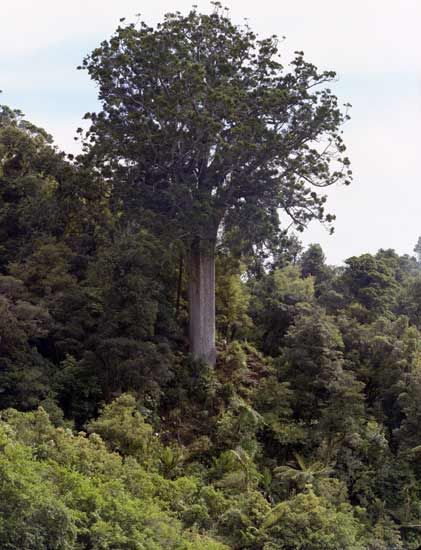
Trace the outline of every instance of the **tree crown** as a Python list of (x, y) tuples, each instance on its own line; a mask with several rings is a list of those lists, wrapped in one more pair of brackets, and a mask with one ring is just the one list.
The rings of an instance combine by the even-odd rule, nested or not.
[(280, 62), (279, 40), (274, 36), (260, 40), (248, 26), (236, 26), (218, 3), (211, 14), (200, 14), (194, 8), (185, 16), (178, 12), (166, 15), (164, 21), (153, 28), (144, 23), (120, 26), (109, 41), (105, 41), (84, 60), (83, 66), (98, 84), (102, 110), (99, 114), (87, 113), (92, 122), (86, 142), (91, 155), (108, 175), (124, 182), (123, 196), (134, 189), (130, 203), (160, 212), (180, 234), (203, 238), (214, 238), (219, 228), (242, 228), (242, 240), (259, 243), (280, 232), (279, 211), (287, 214), (293, 224), (301, 230), (312, 218), (330, 223), (335, 217), (325, 213), (325, 199), (312, 188), (323, 188), (336, 182), (350, 183), (351, 175), (340, 128), (349, 115), (341, 112), (336, 96), (323, 85), (335, 79), (335, 72), (320, 71), (298, 51), (287, 70)]

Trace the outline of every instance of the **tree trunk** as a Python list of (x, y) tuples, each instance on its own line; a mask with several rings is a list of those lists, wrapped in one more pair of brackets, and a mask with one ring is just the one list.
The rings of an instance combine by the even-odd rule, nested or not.
[(213, 365), (216, 361), (215, 334), (215, 240), (201, 240), (197, 239), (193, 244), (191, 248), (190, 261), (190, 268), (188, 292), (189, 304), (189, 326), (190, 348), (191, 353)]

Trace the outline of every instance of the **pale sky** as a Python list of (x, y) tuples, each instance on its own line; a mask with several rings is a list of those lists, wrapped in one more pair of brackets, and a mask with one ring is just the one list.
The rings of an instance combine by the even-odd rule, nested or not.
[[(340, 81), (332, 87), (342, 103), (352, 103), (351, 120), (344, 128), (344, 136), (354, 173), (354, 182), (349, 188), (339, 187), (329, 191), (329, 210), (337, 215), (333, 237), (314, 223), (301, 237), (304, 243), (320, 242), (330, 263), (339, 263), (350, 256), (383, 248), (394, 248), (400, 253), (411, 253), (421, 231), (421, 53), (420, 40), (421, 0), (355, 0), (348, 2), (337, 0), (225, 0), (224, 5), (230, 8), (233, 19), (240, 24), (246, 17), (250, 25), (262, 37), (273, 34), (287, 37), (282, 46), (286, 58), (295, 50), (304, 50), (306, 59), (322, 69), (336, 70)], [(53, 135), (58, 146), (68, 152), (78, 152), (73, 138), (84, 112), (98, 110), (95, 86), (84, 72), (75, 70), (85, 55), (112, 34), (122, 16), (131, 22), (139, 12), (146, 22), (155, 25), (167, 11), (187, 11), (193, 3), (206, 12), (211, 3), (198, 0), (156, 0), (147, 3), (136, 0), (74, 0), (70, 2), (51, 0), (0, 0), (0, 90), (0, 103), (23, 110), (28, 119), (42, 126)]]

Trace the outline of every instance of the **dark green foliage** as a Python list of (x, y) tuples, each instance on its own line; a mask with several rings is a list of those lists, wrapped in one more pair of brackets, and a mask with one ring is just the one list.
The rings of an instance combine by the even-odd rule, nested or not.
[(287, 71), (280, 63), (277, 37), (260, 39), (247, 27), (235, 26), (219, 4), (214, 4), (214, 11), (209, 15), (201, 14), (194, 8), (185, 16), (178, 12), (169, 14), (155, 29), (144, 23), (120, 26), (109, 41), (105, 41), (85, 59), (82, 66), (98, 84), (102, 109), (101, 113), (86, 113), (92, 124), (86, 137), (89, 154), (107, 177), (113, 176), (116, 195), (127, 213), (137, 218), (140, 206), (159, 217), (162, 223), (170, 227), (174, 237), (181, 235), (185, 244), (197, 239), (214, 239), (219, 228), (223, 228), (232, 246), (241, 241), (242, 249), (279, 238), (279, 217), (277, 209), (282, 209), (300, 230), (313, 218), (330, 222), (334, 218), (324, 211), (325, 197), (318, 195), (312, 185), (323, 187), (338, 181), (349, 183), (351, 173), (339, 127), (348, 117), (339, 110), (337, 99), (324, 85), (336, 76), (332, 71), (320, 72), (298, 52)]
[[(103, 112), (90, 115), (92, 145), (76, 160), (56, 151), (48, 134), (26, 121), (20, 112), (0, 107), (0, 548), (7, 550), (276, 550), (415, 550), (421, 547), (421, 271), (418, 259), (388, 249), (347, 259), (344, 267), (327, 266), (321, 246), (312, 243), (304, 252), (296, 236), (280, 229), (277, 208), (284, 208), (300, 229), (312, 218), (331, 221), (324, 211), (324, 199), (307, 189), (312, 182), (324, 186), (336, 179), (349, 180), (348, 166), (338, 128), (343, 119), (332, 94), (312, 86), (333, 79), (333, 73), (320, 73), (298, 53), (289, 72), (278, 64), (276, 39), (258, 40), (250, 29), (235, 27), (217, 4), (213, 14), (169, 15), (158, 28), (123, 26), (85, 61), (85, 66), (99, 83)], [(187, 353), (187, 251), (195, 235), (204, 239), (219, 226), (216, 254), (216, 314), (218, 358), (214, 366)], [(341, 174), (317, 157), (314, 141), (324, 134), (334, 141)]]
[(315, 280), (319, 283), (326, 278), (326, 272), (325, 257), (322, 249), (320, 245), (316, 244), (311, 244), (308, 248), (302, 255), (300, 259), (301, 268), (301, 272), (303, 277), (311, 276), (315, 277)]
[(319, 189), (338, 182), (350, 184), (351, 170), (340, 128), (349, 116), (340, 109), (336, 96), (325, 85), (336, 77), (333, 71), (321, 72), (298, 51), (287, 69), (281, 64), (277, 37), (261, 39), (247, 26), (235, 25), (220, 4), (215, 3), (211, 15), (199, 13), (195, 7), (185, 16), (179, 12), (169, 13), (154, 29), (145, 23), (119, 26), (109, 41), (105, 41), (84, 59), (82, 67), (98, 85), (102, 111), (84, 115), (92, 122), (84, 141), (87, 158), (110, 183), (112, 207), (121, 211), (122, 218), (138, 224), (143, 217), (152, 220), (155, 230), (167, 235), (189, 257), (189, 340), (191, 353), (214, 364), (216, 357), (215, 332), (215, 249), (218, 240), (237, 254), (280, 250), (288, 228), (282, 214), (300, 231), (312, 220), (331, 223), (335, 217), (325, 212), (326, 197), (318, 193)]
[(343, 277), (343, 284), (348, 293), (350, 301), (354, 300), (367, 310), (367, 319), (372, 319), (373, 315), (384, 314), (391, 310), (395, 306), (398, 289), (394, 267), (390, 262), (379, 253), (376, 257), (369, 254), (365, 254), (359, 257), (353, 257), (346, 260), (347, 267), (344, 272)]
[(252, 318), (256, 328), (256, 339), (264, 352), (271, 355), (278, 355), (284, 337), (289, 327), (302, 308), (314, 302), (314, 286), (312, 278), (301, 279), (299, 267), (287, 266), (284, 270), (277, 269), (251, 282), (252, 290), (251, 304), (250, 309)]
[(418, 263), (420, 262), (421, 256), (421, 237), (419, 237), (416, 246), (414, 247), (414, 251), (416, 254)]
[(247, 336), (251, 325), (251, 320), (249, 316), (249, 303), (250, 299), (249, 290), (240, 277), (244, 276), (245, 266), (240, 263), (231, 257), (221, 254), (216, 258), (216, 326), (220, 336), (228, 340), (241, 339)]
[[(25, 167), (36, 172), (29, 187), (21, 172), (3, 171), (3, 228), (9, 232), (0, 281), (0, 407), (31, 411), (41, 404), (58, 428), (54, 428), (44, 412), (4, 412), (1, 458), (2, 494), (0, 545), (5, 548), (118, 548), (249, 549), (415, 549), (420, 545), (421, 473), (418, 463), (421, 441), (419, 403), (421, 396), (419, 268), (416, 260), (387, 250), (348, 259), (345, 269), (327, 267), (321, 248), (314, 244), (301, 254), (298, 240), (284, 238), (269, 258), (257, 250), (238, 259), (238, 250), (222, 242), (217, 251), (217, 318), (219, 358), (215, 367), (187, 355), (185, 253), (159, 221), (143, 211), (136, 224), (100, 177), (93, 173), (89, 189), (87, 159), (71, 165), (53, 150), (40, 130), (33, 136), (10, 114), (3, 135), (17, 130), (21, 146), (29, 149)], [(51, 160), (51, 174), (38, 173), (38, 149), (31, 149), (32, 139)], [(71, 433), (71, 425), (90, 433)], [(19, 191), (11, 203), (10, 186)], [(51, 212), (44, 221), (39, 211)]]
[(264, 544), (264, 549), (313, 550), (338, 550), (342, 548), (361, 550), (367, 548), (364, 538), (361, 525), (349, 506), (341, 505), (336, 509), (324, 499), (320, 498), (311, 493), (302, 494), (280, 504), (269, 513), (263, 525), (268, 541)]
[(363, 412), (363, 385), (355, 379), (354, 375), (346, 369), (343, 353), (344, 346), (340, 332), (334, 323), (334, 319), (327, 316), (314, 306), (311, 311), (302, 313), (298, 316), (286, 336), (284, 349), (280, 359), (280, 378), (288, 382), (294, 393), (293, 410), (312, 429), (309, 438), (317, 436), (328, 439), (343, 436), (357, 427), (352, 423), (358, 423)]
[(24, 299), (25, 294), (22, 282), (12, 277), (0, 276), (0, 385), (1, 389), (0, 398), (1, 407), (19, 406), (25, 409), (29, 409), (37, 405), (49, 392), (49, 377), (52, 371), (52, 364), (40, 354), (36, 347), (36, 342), (44, 337), (48, 332), (51, 321), (48, 311), (44, 307), (32, 304)]

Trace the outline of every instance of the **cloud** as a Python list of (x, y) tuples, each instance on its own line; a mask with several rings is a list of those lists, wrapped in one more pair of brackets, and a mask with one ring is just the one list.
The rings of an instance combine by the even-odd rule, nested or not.
[[(226, 2), (236, 20), (240, 21), (246, 16), (261, 33), (286, 34), (292, 47), (306, 50), (319, 61), (345, 69), (375, 71), (420, 68), (418, 37), (418, 28), (421, 15), (421, 6), (419, 0), (407, 0), (400, 2), (393, 0), (354, 0), (351, 4), (334, 0), (298, 0), (294, 2), (283, 0), (262, 0), (258, 2), (250, 0), (232, 0)], [(71, 38), (76, 43), (81, 37), (94, 36), (107, 37), (116, 26), (120, 17), (126, 16), (131, 20), (140, 10), (145, 19), (155, 22), (166, 12), (174, 10), (174, 3), (169, 0), (156, 0), (145, 5), (136, 0), (74, 0), (70, 2), (58, 2), (54, 0), (17, 0), (13, 2), (3, 2), (1, 18), (0, 50), (3, 56), (23, 55)], [(184, 11), (191, 7), (191, 0), (178, 0), (177, 9)], [(210, 1), (198, 1), (199, 7), (205, 10), (210, 10)]]
[[(352, 120), (344, 132), (355, 174), (355, 181), (350, 188), (330, 190), (330, 209), (337, 214), (336, 235), (332, 237), (315, 225), (303, 236), (305, 242), (320, 241), (325, 248), (331, 262), (337, 262), (348, 256), (383, 246), (409, 252), (421, 231), (418, 206), (421, 202), (418, 134), (421, 123), (421, 59), (419, 55), (419, 23), (421, 16), (421, 0), (355, 0), (348, 2), (333, 0), (227, 0), (233, 19), (239, 23), (247, 17), (251, 26), (262, 36), (274, 34), (288, 37), (280, 47), (286, 58), (296, 49), (305, 50), (306, 57), (321, 68), (336, 70), (341, 78), (334, 88), (340, 99), (353, 103)], [(0, 86), (5, 92), (0, 101), (25, 110), (28, 118), (52, 132), (61, 148), (74, 152), (79, 148), (72, 139), (85, 111), (97, 109), (95, 86), (85, 74), (74, 70), (83, 57), (114, 31), (121, 16), (133, 21), (139, 11), (144, 19), (154, 25), (167, 11), (186, 11), (196, 2), (203, 11), (212, 9), (209, 1), (177, 0), (175, 8), (173, 0), (156, 0), (146, 3), (135, 0), (76, 0), (65, 2), (54, 0), (3, 0), (2, 5), (0, 43)]]
[(117, 25), (119, 14), (127, 8), (132, 11), (136, 2), (130, 2), (126, 0), (116, 3), (112, 1), (85, 0), (74, 0), (70, 2), (58, 2), (54, 0), (40, 0), (36, 2), (32, 0), (18, 0), (10, 2), (3, 2), (1, 15), (2, 21), (2, 31), (0, 35), (0, 50), (3, 56), (10, 56), (24, 55), (69, 39), (73, 40), (75, 44), (82, 37), (105, 32)]
[(347, 257), (368, 251), (374, 253), (380, 248), (394, 248), (400, 253), (411, 253), (418, 236), (421, 232), (420, 213), (421, 194), (419, 188), (421, 177), (421, 167), (419, 161), (419, 128), (421, 124), (421, 104), (419, 96), (415, 95), (411, 97), (385, 97), (370, 109), (354, 112), (353, 120), (345, 130), (345, 140), (348, 145), (354, 173), (354, 182), (347, 188), (338, 186), (327, 191), (328, 199), (328, 210), (336, 214), (335, 233), (332, 237), (316, 223), (312, 224), (303, 236), (303, 243), (320, 242), (330, 262), (338, 264)]

